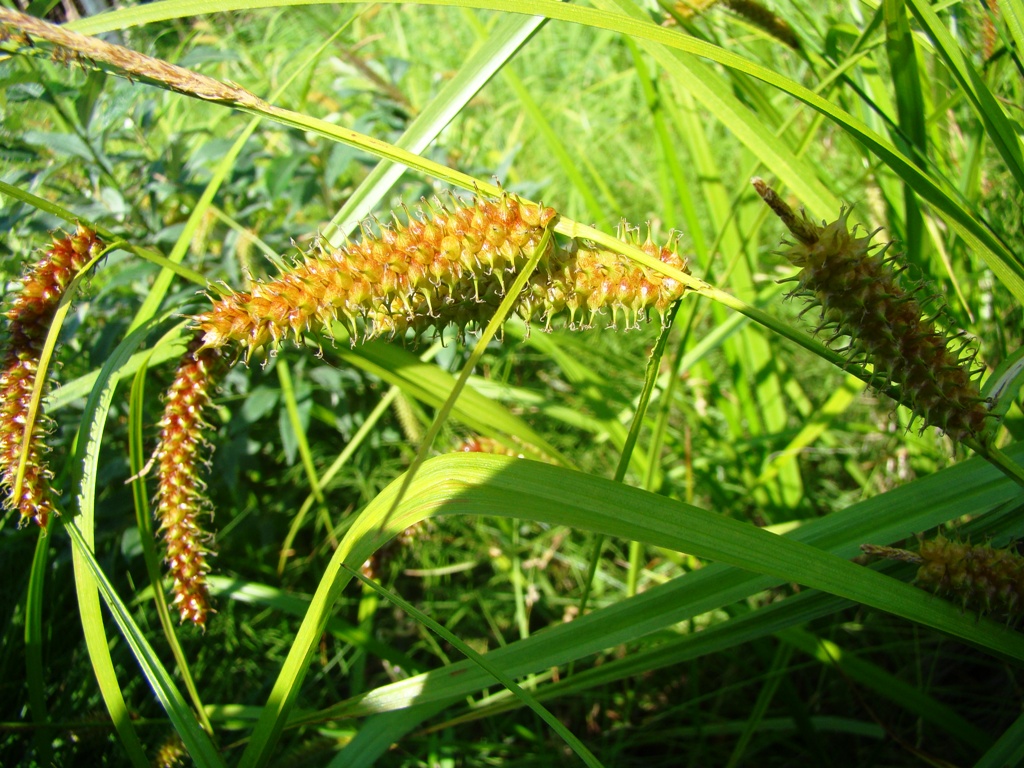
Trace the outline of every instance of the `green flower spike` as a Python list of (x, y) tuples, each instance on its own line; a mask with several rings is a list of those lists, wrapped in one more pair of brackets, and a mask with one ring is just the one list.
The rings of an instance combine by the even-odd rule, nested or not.
[(971, 370), (976, 352), (967, 350), (961, 334), (946, 335), (935, 323), (935, 314), (925, 317), (920, 286), (907, 287), (899, 275), (903, 270), (895, 267), (895, 256), (884, 256), (890, 244), (877, 248), (871, 245), (872, 233), (859, 237), (847, 227), (849, 209), (843, 209), (835, 222), (819, 225), (812, 222), (801, 212), (799, 216), (760, 179), (752, 181), (759, 194), (787, 226), (797, 241), (782, 254), (801, 271), (793, 278), (799, 287), (792, 293), (821, 308), (821, 321), (815, 332), (830, 331), (830, 341), (845, 337), (850, 341), (842, 350), (852, 364), (873, 366), (876, 373), (898, 387), (898, 402), (909, 408), (925, 425), (938, 427), (957, 443), (969, 439), (985, 442), (989, 410), (976, 382), (980, 371)]

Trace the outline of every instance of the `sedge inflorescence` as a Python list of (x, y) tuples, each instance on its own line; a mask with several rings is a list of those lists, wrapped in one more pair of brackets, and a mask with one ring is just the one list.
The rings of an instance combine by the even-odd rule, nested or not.
[[(222, 348), (235, 346), (248, 359), (289, 339), (298, 342), (306, 333), (331, 334), (335, 323), (342, 323), (355, 341), (441, 331), (452, 324), (461, 329), (488, 321), (504, 298), (507, 286), (534, 256), (540, 257), (524, 288), (515, 298), (514, 310), (525, 320), (549, 324), (556, 315), (567, 314), (571, 326), (588, 325), (605, 310), (634, 324), (653, 311), (664, 317), (672, 303), (683, 296), (685, 284), (634, 263), (619, 254), (572, 241), (561, 245), (551, 237), (550, 226), (558, 214), (552, 209), (507, 196), (444, 208), (437, 204), (427, 212), (392, 226), (378, 225), (376, 234), (364, 226), (362, 240), (331, 249), (320, 242), (276, 279), (256, 281), (248, 292), (234, 292), (214, 301), (210, 309), (192, 318), (196, 339), (168, 392), (157, 459), (159, 466), (158, 512), (168, 549), (167, 559), (174, 579), (175, 600), (183, 618), (202, 624), (209, 610), (204, 583), (207, 549), (197, 520), (207, 507), (198, 473), (203, 425), (202, 410), (209, 403), (210, 371)], [(686, 262), (671, 248), (638, 241), (634, 233), (624, 234), (649, 256), (686, 273)]]
[(928, 318), (921, 300), (921, 286), (906, 286), (895, 263), (895, 256), (885, 256), (889, 243), (879, 249), (871, 244), (873, 233), (860, 236), (848, 227), (849, 209), (844, 209), (837, 220), (819, 225), (809, 220), (802, 212), (798, 215), (760, 179), (754, 179), (755, 188), (789, 228), (797, 241), (781, 253), (801, 271), (793, 278), (799, 287), (792, 293), (821, 308), (821, 321), (816, 331), (831, 331), (831, 339), (848, 338), (847, 357), (853, 364), (872, 365), (876, 373), (898, 388), (898, 399), (928, 426), (938, 427), (958, 443), (966, 439), (985, 440), (989, 410), (976, 382), (979, 371), (972, 370), (976, 352), (969, 350), (959, 334), (947, 335), (937, 326), (934, 315)]
[(918, 586), (960, 603), (962, 608), (1012, 619), (1018, 618), (1024, 609), (1024, 557), (1011, 549), (958, 541), (939, 535), (933, 539), (921, 541), (917, 552), (895, 548), (863, 545), (862, 549), (869, 554), (919, 564), (915, 580)]
[[(22, 287), (9, 310), (5, 314), (9, 321), (0, 378), (0, 482), (5, 490), (4, 507), (20, 511), (20, 524), (32, 520), (44, 528), (54, 510), (50, 484), (52, 474), (45, 461), (45, 418), (41, 411), (32, 419), (32, 402), (41, 356), (47, 335), (58, 306), (74, 277), (104, 248), (104, 243), (90, 230), (79, 225), (75, 234), (55, 238), (43, 258), (26, 271), (22, 279)], [(19, 487), (18, 472), (23, 472)], [(31, 432), (26, 443), (26, 429)]]
[[(249, 292), (234, 293), (216, 301), (211, 309), (193, 319), (208, 349), (232, 343), (242, 346), (247, 358), (261, 348), (275, 346), (288, 337), (297, 341), (305, 332), (330, 330), (334, 322), (343, 322), (354, 340), (436, 331), (452, 324), (460, 329), (489, 320), (505, 294), (506, 285), (541, 247), (540, 260), (525, 289), (516, 298), (515, 311), (527, 321), (536, 320), (548, 324), (555, 315), (568, 312), (570, 324), (588, 324), (605, 309), (610, 309), (615, 321), (620, 311), (634, 322), (651, 310), (662, 313), (685, 292), (682, 283), (637, 265), (611, 251), (585, 247), (574, 241), (563, 247), (545, 231), (557, 214), (553, 209), (526, 203), (506, 194), (498, 199), (457, 205), (450, 211), (435, 205), (428, 213), (391, 226), (381, 226), (378, 235), (364, 229), (364, 239), (332, 250), (319, 243), (303, 260), (274, 280), (256, 282)], [(670, 248), (657, 246), (648, 240), (640, 246), (649, 255), (684, 272), (686, 263)]]
[(216, 349), (200, 349), (201, 339), (195, 338), (179, 363), (173, 383), (166, 394), (159, 441), (154, 457), (158, 467), (158, 486), (155, 508), (166, 550), (166, 560), (173, 582), (174, 605), (182, 618), (203, 626), (210, 610), (206, 579), (209, 551), (208, 535), (202, 529), (200, 519), (210, 508), (201, 474), (207, 461), (204, 411), (210, 404), (210, 396), (221, 368), (221, 355)]

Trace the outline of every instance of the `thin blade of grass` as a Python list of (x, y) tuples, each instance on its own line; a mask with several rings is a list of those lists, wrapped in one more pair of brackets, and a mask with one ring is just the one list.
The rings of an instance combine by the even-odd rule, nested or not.
[[(74, 558), (75, 583), (83, 629), (90, 658), (105, 705), (131, 761), (137, 766), (148, 765), (145, 753), (132, 723), (120, 689), (106, 643), (106, 637), (95, 588), (79, 559)], [(40, 356), (29, 415), (27, 419), (26, 440), (31, 433), (31, 425), (37, 414), (48, 367), (54, 353), (61, 329), (71, 306), (71, 302), (87, 272), (100, 259), (97, 255), (74, 277), (56, 309)], [(28, 452), (22, 450), (15, 482), (14, 497), (21, 495), (18, 490), (24, 475), (24, 465)], [(91, 538), (93, 521), (91, 513), (81, 521)], [(90, 404), (97, 399), (99, 393), (94, 389), (90, 398)], [(92, 450), (98, 454), (98, 442), (92, 444)], [(76, 458), (82, 456), (83, 439), (79, 445), (80, 451)]]
[(906, 0), (911, 11), (924, 29), (961, 87), (986, 129), (986, 134), (1012, 174), (1019, 188), (1024, 189), (1024, 158), (1022, 154), (1022, 144), (1012, 124), (980, 75), (963, 54), (961, 47), (952, 36), (929, 4), (918, 0)]
[[(216, 195), (233, 169), (237, 160), (249, 139), (262, 121), (257, 116), (244, 127), (235, 141), (214, 168), (209, 181), (193, 207), (167, 259), (170, 264), (178, 264), (184, 259), (194, 238), (210, 209)], [(136, 315), (129, 330), (133, 329), (153, 316), (161, 305), (174, 277), (174, 270), (165, 265), (149, 289), (145, 300)], [(313, 64), (330, 43), (347, 28), (354, 16), (343, 23), (302, 61), (271, 97), (275, 99), (285, 92), (300, 74)]]
[(108, 580), (97, 562), (83, 534), (73, 522), (65, 526), (74, 546), (75, 556), (81, 560), (89, 570), (103, 598), (156, 696), (166, 711), (196, 765), (205, 768), (219, 768), (225, 765), (209, 737), (200, 726), (155, 652)]
[[(402, 389), (406, 394), (432, 406), (440, 406), (454, 387), (455, 378), (436, 366), (423, 363), (407, 351), (396, 346), (377, 342), (371, 342), (352, 349), (339, 345), (335, 352), (341, 360), (373, 374)], [(455, 404), (452, 414), (456, 419), (481, 434), (498, 439), (504, 444), (518, 451), (531, 445), (543, 454), (567, 464), (569, 460), (524, 421), (490, 399), (467, 387)], [(518, 441), (512, 441), (510, 436), (515, 436)]]
[[(306, 613), (311, 599), (309, 595), (256, 582), (213, 575), (207, 577), (212, 594), (247, 604), (265, 607), (300, 617)], [(374, 654), (405, 670), (414, 670), (421, 666), (414, 659), (379, 640), (363, 628), (355, 626), (340, 618), (332, 616), (327, 622), (326, 630), (345, 642)]]
[(125, 363), (151, 329), (149, 322), (130, 333), (116, 348), (103, 366), (85, 409), (76, 458), (81, 473), (77, 488), (78, 515), (64, 527), (72, 539), (76, 589), (87, 646), (106, 703), (120, 735), (134, 763), (146, 767), (148, 761), (129, 718), (111, 659), (98, 598), (101, 594), (147, 679), (194, 759), (202, 766), (223, 766), (219, 754), (174, 685), (172, 680), (97, 564), (92, 551), (95, 520), (95, 498), (100, 448), (107, 414), (111, 405), (116, 385), (115, 371)]
[(101, 441), (105, 420), (111, 404), (116, 380), (112, 381), (113, 372), (124, 363), (137, 346), (142, 343), (149, 329), (148, 324), (140, 327), (122, 341), (103, 367), (91, 392), (83, 416), (74, 465), (80, 468), (80, 478), (76, 484), (78, 514), (64, 527), (69, 533), (74, 530), (78, 543), (72, 549), (76, 595), (88, 653), (105, 704), (129, 758), (139, 768), (145, 768), (149, 763), (123, 698), (111, 656), (99, 600), (100, 585), (91, 565), (95, 525), (95, 491)]
[(467, 454), (440, 456), (425, 463), (407, 495), (402, 493), (400, 478), (371, 503), (360, 517), (375, 517), (384, 507), (407, 510), (412, 517), (447, 513), (511, 515), (546, 523), (590, 530), (624, 539), (643, 541), (835, 594), (939, 630), (1008, 657), (1024, 659), (1024, 638), (992, 621), (964, 615), (954, 605), (940, 601), (915, 588), (788, 537), (777, 536), (755, 527), (708, 511), (606, 480), (558, 467), (496, 456)]
[[(644, 677), (663, 669), (727, 650), (765, 637), (792, 626), (798, 626), (834, 613), (850, 604), (840, 598), (814, 591), (806, 591), (750, 612), (683, 634), (653, 647), (641, 648), (626, 656), (615, 658), (547, 684), (536, 691), (536, 697), (542, 701), (576, 695), (624, 680)], [(455, 725), (507, 711), (519, 705), (506, 696), (497, 701), (482, 704), (470, 703), (467, 714), (455, 716), (449, 723)], [(363, 736), (364, 728), (357, 734), (356, 741)], [(309, 718), (323, 716), (319, 712)]]
[(510, 691), (543, 720), (577, 755), (587, 765), (596, 768), (602, 765), (584, 744), (531, 695), (483, 655), (476, 652), (453, 633), (408, 602), (367, 578), (357, 571), (350, 569), (350, 574), (400, 608), (431, 631), (438, 635)]
[[(917, 52), (905, 11), (904, 0), (884, 0), (884, 16), (887, 30), (886, 45), (895, 92), (899, 125), (904, 141), (904, 151), (922, 167), (926, 167), (927, 153), (927, 139), (925, 123), (925, 105), (917, 63)], [(909, 187), (903, 186), (905, 230), (904, 239), (907, 258), (913, 263), (920, 264), (923, 235), (923, 217), (913, 192)]]
[(726, 768), (734, 768), (741, 763), (750, 741), (764, 719), (768, 708), (784, 676), (793, 652), (792, 648), (779, 644), (769, 669), (766, 675), (767, 679), (759, 692), (752, 712), (746, 721), (728, 762)]
[(37, 729), (33, 737), (36, 758), (40, 765), (50, 764), (53, 752), (52, 745), (53, 730), (49, 725), (45, 686), (46, 680), (43, 647), (44, 634), (43, 625), (45, 579), (49, 560), (49, 540), (48, 531), (53, 527), (50, 520), (47, 529), (39, 529), (26, 595), (24, 637), (25, 647), (26, 680), (32, 720)]
[(287, 414), (288, 421), (294, 437), (310, 489), (310, 493), (321, 507), (321, 512), (326, 520), (330, 521), (330, 516), (325, 506), (325, 500), (322, 488), (323, 483), (317, 473), (312, 454), (300, 414), (295, 389), (287, 361), (283, 358), (279, 358), (275, 365), (281, 387), (281, 391)]
[(999, 739), (975, 764), (974, 768), (1003, 768), (1007, 766), (1019, 765), (1024, 758), (1024, 715), (1021, 715), (1003, 734)]
[(1001, 13), (1006, 21), (1011, 37), (1016, 45), (1018, 56), (1024, 54), (1024, 2), (1021, 0), (1003, 0), (1000, 4)]
[[(529, 17), (525, 19), (511, 15), (499, 24), (431, 101), (408, 126), (395, 145), (417, 155), (425, 151), (437, 136), (480, 90), (519, 50), (546, 21), (543, 17)], [(377, 164), (346, 201), (344, 206), (324, 229), (324, 236), (336, 245), (366, 217), (405, 171), (405, 167), (384, 160)]]
[(991, 737), (983, 730), (972, 724), (951, 708), (881, 668), (850, 653), (844, 653), (842, 648), (833, 642), (816, 636), (801, 628), (792, 626), (778, 632), (777, 637), (783, 642), (796, 648), (829, 666), (834, 666), (853, 681), (870, 689), (880, 696), (894, 701), (909, 712), (954, 734), (956, 738), (975, 749), (984, 750), (991, 742)]
[[(565, 4), (548, 0), (421, 0), (421, 4), (484, 8), (547, 17), (619, 32), (704, 58), (749, 75), (793, 96), (836, 123), (889, 167), (923, 198), (944, 214), (946, 221), (971, 247), (979, 252), (997, 277), (1018, 300), (1024, 304), (1024, 261), (959, 200), (955, 192), (927, 174), (896, 148), (861, 121), (804, 86), (742, 56), (649, 22), (641, 9), (626, 0), (614, 0), (620, 7), (630, 9), (637, 17)], [(90, 34), (126, 28), (137, 24), (197, 14), (272, 6), (311, 4), (311, 0), (210, 0), (166, 0), (135, 8), (116, 11), (76, 22), (66, 28)], [(287, 125), (313, 131), (420, 170), (467, 189), (477, 189), (489, 195), (499, 194), (496, 187), (382, 142), (317, 120), (268, 105), (257, 112)], [(693, 65), (680, 59), (676, 76), (690, 84), (702, 76)], [(808, 194), (805, 201), (819, 216), (830, 212), (812, 207), (820, 204), (820, 194)], [(709, 93), (713, 101), (724, 105), (724, 91)], [(749, 141), (757, 138), (754, 124), (743, 130)], [(641, 251), (621, 250), (646, 265)], [(557, 231), (572, 235), (563, 226)], [(768, 145), (759, 148), (772, 152)], [(401, 0), (380, 0), (391, 3)]]
[[(642, 636), (657, 629), (715, 609), (772, 586), (771, 582), (716, 563), (640, 594), (630, 600), (581, 617), (569, 625), (550, 628), (542, 635), (492, 651), (506, 659), (506, 670), (515, 675), (563, 663)], [(788, 535), (792, 540), (808, 542), (846, 558), (859, 552), (859, 544), (870, 541), (892, 541), (907, 537), (911, 531), (927, 530), (965, 509), (984, 511), (1003, 500), (1019, 496), (1015, 487), (978, 459), (972, 459), (970, 472), (964, 464), (808, 524)], [(449, 693), (455, 699), (475, 689), (479, 680), (443, 675), (432, 681), (433, 673), (397, 683), (360, 698), (375, 712), (385, 700), (398, 701), (399, 690), (414, 691), (420, 701)], [(352, 711), (346, 707), (338, 707), (338, 716)], [(986, 475), (994, 485), (980, 479)]]
[(580, 161), (573, 157), (562, 138), (556, 131), (543, 110), (519, 76), (510, 70), (506, 70), (502, 74), (505, 81), (514, 93), (522, 111), (528, 118), (534, 130), (538, 132), (556, 161), (562, 176), (571, 182), (573, 187), (583, 200), (588, 215), (598, 226), (607, 229), (609, 225), (608, 214), (608, 206), (599, 201), (593, 190), (594, 184), (585, 177), (580, 168)]
[[(47, 397), (46, 404), (47, 413), (52, 413), (88, 396), (99, 380), (100, 372), (96, 370), (61, 385)], [(131, 376), (144, 366), (154, 366), (172, 359), (180, 358), (185, 350), (185, 341), (160, 346), (154, 350), (147, 350), (133, 354), (126, 363), (112, 375), (118, 381)]]
[[(326, 570), (241, 765), (264, 765), (269, 748), (286, 722), (327, 616), (349, 579), (341, 564), (356, 568), (379, 546), (415, 521), (438, 513), (509, 516), (581, 528), (632, 540), (641, 540), (731, 563), (735, 569), (717, 563), (615, 605), (492, 652), (503, 658), (505, 671), (513, 677), (580, 658), (730, 602), (780, 582), (797, 581), (928, 624), (999, 653), (1024, 658), (1024, 640), (995, 623), (962, 615), (958, 609), (910, 586), (841, 559), (854, 555), (863, 541), (891, 541), (973, 510), (984, 511), (1004, 499), (1019, 497), (1018, 489), (984, 462), (974, 459), (810, 524), (785, 537), (620, 484), (555, 467), (496, 456), (463, 454), (442, 456), (425, 463), (406, 494), (404, 478), (398, 478), (373, 501), (353, 523)], [(365, 694), (357, 700), (379, 710), (445, 700), (488, 684), (471, 669), (455, 676), (450, 666), (441, 674), (427, 674)], [(771, 574), (753, 577), (749, 571)]]
[(845, 412), (865, 388), (864, 382), (847, 376), (842, 385), (835, 389), (826, 402), (812, 414), (804, 419), (805, 423), (789, 443), (781, 450), (773, 454), (771, 459), (764, 467), (758, 481), (759, 483), (773, 475), (781, 465), (790, 464), (795, 466), (795, 460), (805, 448), (811, 445), (825, 432), (838, 416)]

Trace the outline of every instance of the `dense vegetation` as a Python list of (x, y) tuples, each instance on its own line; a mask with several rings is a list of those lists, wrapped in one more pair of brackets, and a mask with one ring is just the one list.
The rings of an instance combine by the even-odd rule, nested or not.
[[(1019, 394), (1024, 342), (1024, 2), (928, 4), (925, 0), (874, 3), (553, 1), (497, 2), (258, 7), (256, 3), (160, 1), (50, 27), (2, 9), (0, 225), (6, 312), (0, 444), (6, 505), (1, 530), (4, 629), (0, 665), (0, 762), (4, 765), (555, 765), (579, 758), (592, 765), (1006, 765), (1023, 756), (1021, 613), (1024, 572), (1013, 545), (1024, 536), (1024, 415)], [(418, 293), (376, 293), (373, 312), (328, 314), (358, 300), (349, 264), (376, 290), (383, 243), (439, 220)], [(19, 507), (18, 490), (46, 485), (59, 516)], [(209, 382), (197, 351), (195, 317), (218, 350)], [(48, 449), (25, 453), (24, 420), (37, 420)], [(180, 545), (192, 523), (165, 510), (195, 503), (202, 532)], [(168, 449), (169, 412), (198, 439)], [(207, 559), (210, 613), (189, 580)], [(218, 305), (237, 323), (235, 335), (210, 336)], [(473, 256), (492, 239), (507, 271)], [(47, 279), (61, 285), (50, 307), (31, 288)], [(396, 260), (381, 273), (408, 275)]]

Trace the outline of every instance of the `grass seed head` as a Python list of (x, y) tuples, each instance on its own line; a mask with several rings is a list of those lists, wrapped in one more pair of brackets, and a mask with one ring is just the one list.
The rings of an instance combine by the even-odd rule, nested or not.
[[(93, 257), (103, 250), (104, 243), (91, 231), (80, 225), (74, 234), (55, 238), (43, 258), (27, 270), (21, 280), (22, 286), (5, 315), (8, 320), (0, 382), (0, 482), (5, 490), (4, 507), (20, 511), (20, 524), (33, 520), (43, 528), (54, 511), (50, 485), (52, 475), (45, 460), (46, 419), (40, 408), (36, 418), (31, 418), (33, 394), (44, 344), (58, 306), (72, 280)], [(20, 487), (18, 481), (19, 464), (24, 464)], [(30, 435), (26, 447), (25, 432), (30, 426)]]
[[(362, 241), (335, 249), (315, 246), (298, 265), (274, 280), (256, 283), (249, 293), (238, 293), (215, 302), (211, 309), (193, 319), (207, 349), (231, 343), (241, 346), (247, 358), (263, 347), (276, 346), (286, 339), (298, 341), (305, 332), (329, 330), (334, 322), (343, 322), (355, 340), (439, 332), (451, 324), (460, 329), (489, 320), (505, 295), (506, 287), (545, 241), (538, 265), (513, 309), (527, 321), (540, 320), (547, 325), (554, 315), (568, 309), (573, 324), (578, 313), (587, 324), (606, 309), (626, 315), (633, 324), (652, 309), (662, 315), (684, 293), (684, 285), (640, 266), (611, 251), (581, 247), (575, 243), (563, 248), (545, 236), (547, 227), (557, 215), (555, 211), (505, 195), (497, 199), (476, 200), (472, 205), (457, 203), (451, 211), (435, 207), (406, 224), (378, 225), (379, 235), (364, 227)], [(672, 248), (657, 246), (648, 240), (640, 246), (647, 254), (684, 272), (686, 262)]]
[(919, 552), (922, 562), (916, 577), (916, 584), (959, 602), (964, 608), (1011, 618), (1019, 616), (1024, 606), (1024, 557), (1011, 550), (950, 540), (940, 535), (934, 539), (920, 542)]
[(207, 462), (205, 432), (208, 426), (202, 412), (210, 405), (210, 395), (222, 366), (219, 350), (202, 347), (198, 336), (191, 344), (180, 362), (173, 382), (166, 394), (159, 441), (154, 457), (158, 467), (158, 487), (155, 504), (155, 514), (159, 522), (166, 550), (165, 558), (173, 580), (174, 605), (183, 621), (188, 620), (204, 627), (210, 609), (206, 580), (209, 552), (208, 536), (201, 527), (201, 517), (208, 513), (210, 508), (202, 476)]
[(822, 310), (818, 332), (829, 330), (831, 338), (849, 337), (848, 360), (858, 364), (870, 364), (900, 390), (898, 400), (928, 425), (939, 427), (957, 443), (966, 439), (985, 440), (988, 409), (971, 368), (973, 357), (958, 340), (956, 350), (949, 347), (958, 337), (945, 334), (925, 312), (922, 285), (908, 285), (886, 252), (890, 243), (879, 248), (871, 244), (873, 233), (859, 236), (848, 225), (849, 209), (843, 209), (835, 221), (817, 226), (803, 214), (797, 215), (760, 179), (754, 183), (762, 197), (783, 220), (797, 241), (782, 253), (795, 266), (802, 268), (796, 277), (799, 287), (794, 293)]

